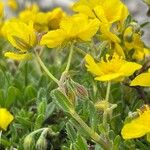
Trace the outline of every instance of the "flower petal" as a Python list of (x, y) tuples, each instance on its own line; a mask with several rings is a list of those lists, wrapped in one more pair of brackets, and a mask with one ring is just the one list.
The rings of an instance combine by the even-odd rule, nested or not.
[(119, 73), (111, 73), (113, 74), (108, 74), (100, 76), (101, 77), (96, 77), (95, 80), (102, 81), (109, 81), (115, 79), (117, 82), (118, 80), (117, 79), (118, 77), (119, 81), (123, 79), (121, 78), (119, 78), (123, 75)]
[(124, 66), (123, 64), (119, 71), (120, 72), (124, 74), (124, 76), (128, 76), (132, 75), (135, 71), (140, 69), (142, 66), (142, 65), (132, 62), (126, 62), (125, 64), (124, 62)]
[(87, 54), (85, 57), (85, 60), (87, 64), (86, 65), (86, 66), (88, 70), (89, 71), (94, 74), (96, 75), (100, 75), (103, 74), (100, 69), (99, 67), (95, 62), (91, 55)]
[(6, 109), (4, 108), (0, 108), (0, 128), (3, 128), (1, 129), (6, 130), (8, 126), (12, 121), (14, 118), (12, 114)]
[(43, 36), (40, 42), (41, 45), (46, 45), (50, 48), (53, 48), (61, 45), (63, 42), (66, 36), (65, 32), (63, 30), (59, 29), (58, 29), (54, 31), (49, 31), (48, 33)]
[(133, 80), (132, 81), (130, 85), (131, 86), (150, 86), (150, 73), (143, 73), (139, 75)]
[(32, 58), (32, 55), (28, 53), (23, 54), (19, 54), (11, 52), (6, 52), (4, 55), (4, 56), (9, 58), (12, 59), (20, 61), (23, 60), (28, 60)]

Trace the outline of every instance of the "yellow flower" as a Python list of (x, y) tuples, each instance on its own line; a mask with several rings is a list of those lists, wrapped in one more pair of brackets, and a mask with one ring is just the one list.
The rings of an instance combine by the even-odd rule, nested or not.
[(75, 3), (74, 4), (72, 8), (74, 11), (86, 14), (88, 16), (93, 18), (97, 17), (99, 18), (101, 22), (105, 22), (106, 20), (110, 23), (113, 23), (117, 21), (121, 21), (121, 22), (125, 20), (129, 13), (127, 7), (119, 0), (111, 0), (113, 1), (107, 0), (81, 0)]
[(34, 6), (35, 7), (28, 8), (24, 10), (21, 13), (20, 11), (19, 17), (23, 22), (28, 23), (32, 20), (34, 25), (34, 28), (39, 32), (47, 32), (49, 28), (52, 29), (58, 29), (59, 27), (60, 22), (63, 17), (66, 16), (66, 15), (62, 9), (60, 8), (56, 8), (51, 11), (45, 12), (43, 12), (39, 11), (39, 8), (37, 8)]
[(128, 14), (128, 10), (126, 6), (119, 0), (112, 0), (114, 1), (106, 0), (99, 0), (101, 1), (101, 5), (96, 6), (94, 9), (96, 16), (102, 21), (100, 22), (104, 22), (108, 21), (111, 24), (115, 22), (120, 21), (122, 23), (127, 17), (129, 13)]
[[(4, 24), (4, 25), (2, 29), (3, 33), (3, 34), (6, 38), (13, 46), (19, 50), (18, 54), (20, 54), (17, 57), (24, 58), (25, 54), (29, 52), (27, 51), (30, 50), (36, 43), (36, 36), (35, 32), (33, 28), (33, 24), (31, 21), (29, 24), (25, 24), (25, 23), (17, 19), (13, 19), (8, 21)], [(10, 57), (8, 56), (12, 56), (12, 59), (16, 57), (16, 54), (17, 53), (15, 53), (10, 52), (5, 54), (5, 56)]]
[(73, 6), (73, 10), (79, 12), (83, 13), (93, 18), (98, 18), (100, 22), (100, 30), (101, 34), (100, 37), (104, 40), (108, 40), (110, 43), (111, 44), (115, 45), (115, 52), (119, 55), (123, 57), (125, 57), (124, 51), (123, 50), (119, 44), (121, 40), (118, 37), (116, 33), (112, 31), (112, 24), (117, 22), (121, 24), (121, 27), (124, 21), (127, 17), (129, 13), (127, 7), (119, 0), (112, 0), (114, 1), (106, 0), (93, 0), (95, 1), (89, 0), (80, 0), (80, 1), (75, 3)]
[[(122, 49), (119, 45), (120, 41), (121, 41), (117, 36), (118, 33), (116, 31), (116, 33), (111, 29), (115, 28), (111, 25), (114, 23), (115, 23), (119, 24), (117, 25), (122, 27), (124, 22), (127, 17), (129, 13), (127, 7), (119, 0), (81, 0), (77, 2), (72, 7), (74, 11), (82, 13), (92, 18), (98, 18), (100, 22), (100, 26), (101, 38), (104, 40), (108, 40), (112, 45), (112, 43), (115, 44), (115, 48), (120, 48), (116, 51), (115, 52), (119, 55), (123, 57), (125, 57), (124, 51)], [(118, 26), (117, 29), (118, 30), (119, 30)]]
[(24, 52), (25, 51), (28, 49), (32, 48), (35, 45), (36, 41), (36, 37), (35, 32), (33, 28), (33, 24), (31, 21), (29, 24), (25, 24), (25, 23), (17, 19), (13, 19), (8, 21), (4, 24), (4, 25), (2, 29), (4, 34), (5, 34), (5, 36), (14, 47)]
[(149, 72), (145, 73), (143, 73), (139, 75), (133, 80), (131, 82), (130, 86), (150, 86), (150, 69)]
[(3, 16), (4, 10), (4, 5), (1, 1), (0, 4), (0, 18), (4, 17)]
[(4, 130), (7, 130), (8, 125), (12, 122), (14, 118), (12, 114), (6, 109), (4, 108), (0, 108), (0, 128)]
[(51, 29), (58, 29), (60, 25), (60, 23), (62, 19), (63, 18), (67, 15), (66, 14), (61, 8), (56, 8), (52, 10), (53, 11), (48, 12), (48, 27)]
[(17, 10), (18, 6), (18, 5), (16, 0), (8, 0), (8, 6), (13, 10)]
[(40, 42), (41, 45), (46, 45), (50, 48), (53, 48), (59, 46), (65, 42), (75, 40), (90, 41), (92, 37), (93, 36), (94, 36), (99, 28), (99, 21), (96, 19), (88, 19), (88, 17), (82, 14), (77, 14), (73, 16), (70, 16), (63, 18), (60, 24), (60, 29), (54, 30), (49, 32), (43, 36)]
[(101, 60), (100, 62), (96, 63), (92, 57), (88, 54), (87, 54), (85, 58), (87, 70), (94, 74), (96, 76), (95, 79), (95, 80), (104, 81), (108, 81), (112, 80), (117, 81), (122, 81), (124, 78), (129, 76), (133, 74), (134, 72), (142, 67), (141, 65), (133, 62), (129, 62), (124, 60), (121, 58), (116, 54), (113, 55), (111, 60), (109, 55), (106, 55), (106, 60), (102, 59)]
[(123, 138), (126, 139), (131, 139), (138, 138), (150, 133), (150, 110), (149, 105), (148, 107), (146, 104), (145, 109), (144, 111), (141, 111), (140, 110), (139, 115), (138, 117), (134, 119), (130, 122), (124, 125), (121, 132)]
[(39, 11), (39, 7), (35, 4), (34, 4), (28, 7), (24, 10), (19, 13), (19, 18), (22, 22), (29, 23), (31, 20), (34, 24), (36, 16)]

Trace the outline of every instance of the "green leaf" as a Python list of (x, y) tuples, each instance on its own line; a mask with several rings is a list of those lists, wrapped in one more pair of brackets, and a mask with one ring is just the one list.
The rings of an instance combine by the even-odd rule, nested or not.
[(45, 115), (47, 103), (45, 99), (43, 99), (37, 106), (37, 108), (38, 114), (42, 114)]
[(146, 146), (146, 144), (145, 144), (141, 141), (137, 139), (136, 142), (137, 147), (138, 146), (140, 150), (149, 150), (149, 148), (150, 147)]
[(75, 140), (77, 137), (76, 132), (72, 125), (68, 122), (66, 125), (66, 128), (68, 136), (72, 142), (75, 142)]
[(88, 147), (87, 143), (85, 139), (79, 135), (77, 135), (77, 140), (75, 144), (75, 150), (87, 150), (88, 148)]
[(47, 92), (45, 88), (40, 88), (38, 91), (37, 96), (37, 98), (40, 102), (42, 98), (46, 98)]
[(45, 115), (42, 114), (38, 115), (35, 121), (35, 123), (34, 130), (39, 129), (41, 126), (44, 120), (44, 116)]
[(45, 118), (46, 119), (54, 112), (56, 104), (53, 102), (52, 102), (48, 104), (46, 109)]
[(16, 99), (17, 94), (18, 96), (19, 90), (18, 89), (12, 86), (11, 85), (8, 89), (7, 98), (5, 102), (5, 107), (7, 107), (7, 108), (11, 106), (14, 102)]
[(32, 99), (36, 97), (36, 90), (32, 85), (28, 85), (25, 89), (25, 99), (28, 100)]
[(149, 25), (150, 22), (148, 21), (146, 22), (145, 22), (140, 25), (141, 27), (142, 28), (148, 25)]
[(0, 106), (3, 107), (4, 107), (5, 101), (4, 90), (2, 89), (0, 89)]
[(52, 97), (55, 101), (57, 105), (58, 103), (58, 105), (63, 111), (68, 112), (72, 109), (73, 111), (74, 109), (71, 103), (67, 97), (58, 89), (56, 89), (52, 91), (51, 94)]
[(121, 137), (118, 135), (117, 135), (114, 140), (113, 146), (113, 150), (118, 150), (119, 148), (119, 146), (121, 142)]

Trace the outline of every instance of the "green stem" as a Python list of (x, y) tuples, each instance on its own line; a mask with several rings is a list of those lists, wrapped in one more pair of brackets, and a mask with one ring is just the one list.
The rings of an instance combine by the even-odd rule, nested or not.
[(66, 72), (68, 72), (70, 67), (71, 61), (73, 54), (74, 45), (72, 44), (71, 43), (70, 51), (67, 64), (65, 71)]
[(81, 49), (77, 47), (75, 47), (75, 49), (76, 51), (84, 56), (86, 56), (87, 53), (85, 52)]
[(94, 141), (102, 146), (105, 150), (109, 150), (109, 143), (107, 143), (101, 138), (100, 137), (98, 134), (99, 133), (97, 133), (86, 124), (74, 110), (70, 110), (70, 113), (71, 115), (80, 125), (88, 134)]
[(59, 83), (58, 79), (53, 76), (52, 74), (47, 68), (37, 53), (36, 51), (35, 54), (35, 55), (38, 62), (47, 75), (56, 83), (59, 85)]
[(25, 86), (29, 85), (28, 84), (28, 62), (26, 62), (25, 65)]
[[(110, 89), (111, 87), (111, 83), (112, 82), (108, 81), (106, 94), (105, 99), (106, 103), (107, 102), (109, 101)], [(107, 114), (108, 114), (106, 110), (104, 110), (103, 117), (103, 125), (106, 126), (107, 122)]]
[(105, 100), (108, 101), (109, 100), (110, 90), (111, 86), (111, 82), (109, 80), (108, 82), (106, 94)]

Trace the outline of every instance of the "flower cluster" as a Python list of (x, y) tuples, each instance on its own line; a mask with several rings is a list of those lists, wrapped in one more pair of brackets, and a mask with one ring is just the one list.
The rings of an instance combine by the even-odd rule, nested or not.
[[(36, 145), (33, 149), (40, 149), (42, 144), (43, 150), (47, 148), (47, 137), (57, 137), (59, 132), (66, 126), (67, 136), (66, 141), (70, 138), (71, 144), (67, 141), (63, 147), (70, 145), (69, 149), (80, 149), (79, 144), (85, 145), (84, 149), (88, 149), (89, 138), (98, 145), (96, 149), (119, 149), (119, 143), (114, 143), (120, 140), (124, 144), (121, 140), (128, 140), (141, 137), (147, 134), (147, 141), (150, 142), (150, 107), (146, 104), (149, 100), (149, 89), (144, 89), (150, 86), (150, 50), (142, 40), (142, 27), (131, 16), (126, 5), (120, 0), (78, 0), (70, 6), (72, 13), (68, 13), (59, 7), (49, 10), (42, 11), (36, 3), (26, 4), (21, 8), (18, 0), (9, 0), (4, 4), (0, 1), (0, 42), (7, 43), (0, 46), (3, 57), (0, 59), (4, 62), (0, 65), (0, 75), (5, 76), (7, 83), (5, 88), (6, 92), (0, 89), (0, 129), (6, 131), (9, 125), (14, 122), (14, 126), (9, 130), (19, 132), (25, 130), (27, 136), (23, 135), (21, 140), (25, 137), (25, 142), (30, 144), (24, 144), (25, 150), (29, 148), (32, 144), (34, 135), (41, 133), (38, 140), (36, 136)], [(70, 116), (64, 119), (65, 121), (61, 123), (56, 127), (52, 122), (45, 123), (47, 118), (51, 117), (52, 113), (57, 114), (56, 116), (60, 116), (61, 109)], [(122, 120), (128, 116), (128, 112), (132, 112), (144, 105), (144, 110), (138, 110), (138, 116), (133, 118), (129, 121), (125, 121), (123, 126)], [(15, 14), (12, 18), (5, 14), (4, 7), (8, 7)], [(120, 119), (120, 128), (115, 130), (115, 123), (113, 122), (115, 117)], [(49, 82), (42, 73), (42, 69), (50, 79), (56, 83), (56, 86)], [(125, 99), (133, 96), (136, 101), (129, 102)], [(31, 66), (39, 73), (33, 74), (33, 70), (28, 71)], [(22, 66), (24, 67), (21, 71), (20, 76), (16, 73)], [(79, 133), (82, 128), (88, 136)], [(45, 94), (51, 90), (51, 98)], [(118, 116), (113, 114), (114, 109), (117, 109)], [(7, 73), (7, 67), (10, 62), (14, 62), (10, 66)], [(12, 141), (16, 144), (16, 133)], [(23, 96), (24, 94), (24, 100), (18, 101)], [(11, 59), (15, 61), (5, 61), (7, 59)], [(109, 135), (112, 131), (113, 138)], [(88, 143), (84, 141), (88, 137)], [(80, 72), (77, 71), (81, 65)], [(14, 98), (18, 100), (13, 103)], [(18, 117), (14, 117), (16, 112)], [(67, 119), (71, 117), (75, 120)], [(18, 127), (18, 131), (13, 129)], [(51, 65), (49, 68), (45, 65)], [(131, 91), (132, 95), (127, 93)], [(53, 149), (62, 149), (57, 147)], [(118, 136), (122, 135), (123, 139)], [(81, 83), (74, 82), (76, 80)], [(33, 89), (32, 85), (36, 85)], [(59, 108), (55, 109), (56, 105)], [(6, 144), (11, 146), (11, 143)], [(85, 86), (81, 85), (85, 83)], [(21, 96), (19, 94), (23, 92)], [(74, 135), (77, 131), (77, 135)]]

